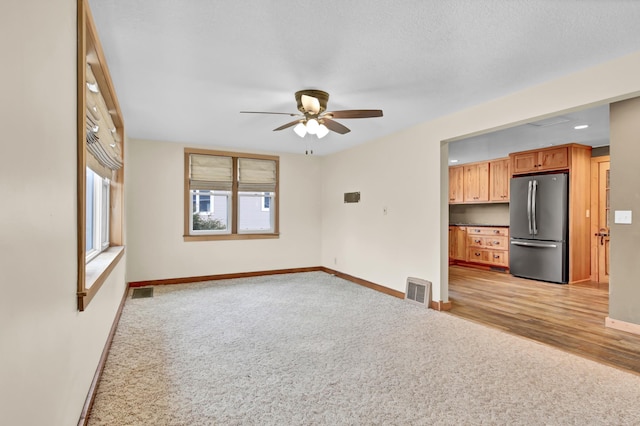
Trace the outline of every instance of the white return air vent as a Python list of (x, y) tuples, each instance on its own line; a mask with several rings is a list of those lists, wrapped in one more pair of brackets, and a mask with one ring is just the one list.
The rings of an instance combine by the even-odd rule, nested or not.
[(421, 279), (412, 277), (408, 277), (407, 282), (405, 296), (405, 300), (422, 305), (428, 308), (430, 305), (432, 296), (431, 295), (431, 282), (426, 280)]

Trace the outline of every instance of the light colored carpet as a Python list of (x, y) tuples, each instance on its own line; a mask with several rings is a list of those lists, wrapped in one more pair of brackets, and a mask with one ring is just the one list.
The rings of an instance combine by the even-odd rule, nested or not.
[(527, 340), (397, 299), (320, 272), (315, 272), (171, 286), (156, 286), (154, 298), (127, 300), (90, 417), (90, 425), (472, 425), (640, 425), (640, 377)]

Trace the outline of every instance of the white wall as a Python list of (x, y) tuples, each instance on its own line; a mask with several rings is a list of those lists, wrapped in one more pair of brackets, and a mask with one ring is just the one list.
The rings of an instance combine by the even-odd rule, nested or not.
[[(320, 198), (320, 162), (317, 157), (291, 154), (280, 154), (280, 239), (183, 242), (184, 190), (184, 144), (138, 140), (130, 140), (127, 161), (128, 172), (126, 177), (128, 258), (127, 280), (131, 282), (151, 280), (314, 266), (320, 265), (320, 220), (322, 208)], [(218, 149), (210, 147), (188, 146), (192, 148)]]
[(0, 425), (69, 425), (77, 423), (110, 328), (125, 288), (125, 262), (121, 261), (84, 313), (77, 312), (76, 286), (76, 0), (35, 0), (31, 1), (4, 1), (0, 7), (0, 50), (3, 56), (0, 72), (0, 121), (2, 131), (0, 149), (0, 305)]
[[(434, 281), (434, 300), (448, 300), (447, 244), (448, 208), (446, 197), (448, 183), (446, 145), (441, 151), (441, 141), (521, 123), (588, 105), (635, 96), (640, 92), (640, 52), (620, 59), (425, 123), (397, 134), (323, 158), (323, 206), (322, 265), (398, 290), (404, 291), (406, 277), (411, 275)], [(344, 205), (341, 201), (342, 192), (361, 190), (363, 202), (357, 205)], [(387, 216), (383, 215), (383, 206), (389, 207)]]

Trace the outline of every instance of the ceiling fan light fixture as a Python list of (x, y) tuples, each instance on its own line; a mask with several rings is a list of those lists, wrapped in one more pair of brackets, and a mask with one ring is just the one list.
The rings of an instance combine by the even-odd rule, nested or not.
[(306, 129), (309, 134), (315, 135), (318, 131), (319, 127), (320, 127), (318, 121), (315, 119), (309, 119), (306, 124)]
[(326, 136), (329, 132), (329, 130), (324, 124), (320, 124), (316, 133), (316, 136), (320, 139)]
[(306, 135), (307, 131), (307, 130), (303, 122), (299, 122), (293, 129), (295, 133), (299, 136), (303, 138)]

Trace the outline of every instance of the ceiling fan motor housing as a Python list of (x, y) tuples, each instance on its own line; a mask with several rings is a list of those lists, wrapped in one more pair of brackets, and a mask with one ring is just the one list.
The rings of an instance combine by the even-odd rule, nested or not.
[(326, 110), (327, 104), (329, 98), (329, 94), (325, 91), (312, 89), (297, 91), (295, 95), (298, 110), (304, 114), (310, 113), (310, 111), (307, 111), (304, 106), (302, 100), (303, 95), (309, 96), (317, 99), (319, 103), (320, 107), (319, 111), (317, 113), (311, 112), (312, 115), (318, 115)]

